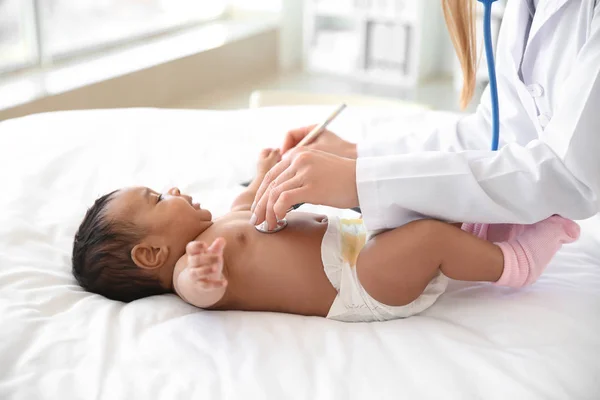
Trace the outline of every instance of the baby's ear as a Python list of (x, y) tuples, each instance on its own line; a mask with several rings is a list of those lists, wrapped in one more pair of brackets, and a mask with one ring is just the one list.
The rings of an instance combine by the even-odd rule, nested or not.
[(131, 254), (132, 259), (137, 266), (141, 268), (150, 270), (160, 268), (166, 263), (169, 254), (169, 250), (167, 246), (159, 247), (154, 247), (147, 243), (139, 243), (132, 249)]

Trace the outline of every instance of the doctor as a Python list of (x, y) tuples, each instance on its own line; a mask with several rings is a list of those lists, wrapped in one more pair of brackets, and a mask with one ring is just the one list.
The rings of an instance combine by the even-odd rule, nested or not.
[[(276, 217), (283, 218), (291, 205), (302, 202), (348, 208), (360, 205), (366, 225), (371, 230), (393, 228), (425, 216), (456, 222), (507, 223), (531, 224), (555, 214), (572, 219), (584, 219), (599, 212), (600, 204), (600, 0), (508, 0), (498, 41), (497, 54), (498, 85), (500, 105), (500, 149), (496, 152), (489, 151), (492, 128), (488, 87), (475, 114), (441, 124), (433, 130), (398, 136), (395, 140), (354, 144), (344, 141), (331, 132), (324, 133), (311, 145), (304, 148), (292, 148), (309, 132), (307, 127), (288, 132), (283, 148), (287, 155), (265, 178), (255, 198), (253, 223), (260, 224), (266, 219), (270, 227), (276, 227)], [(447, 24), (462, 66), (465, 81), (461, 101), (463, 108), (473, 96), (477, 60), (474, 35), (475, 0), (442, 0)]]

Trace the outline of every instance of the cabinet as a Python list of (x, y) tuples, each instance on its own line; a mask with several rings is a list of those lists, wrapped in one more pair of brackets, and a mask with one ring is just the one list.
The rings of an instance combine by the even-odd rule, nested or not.
[(303, 60), (306, 69), (310, 71), (326, 72), (351, 77), (362, 81), (403, 86), (412, 86), (436, 72), (440, 59), (440, 30), (444, 28), (440, 0), (309, 0), (305, 3), (304, 18)]

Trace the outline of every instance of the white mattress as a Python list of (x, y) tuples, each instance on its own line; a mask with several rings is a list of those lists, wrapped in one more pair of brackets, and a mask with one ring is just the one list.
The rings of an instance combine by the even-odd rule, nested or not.
[[(600, 217), (583, 222), (583, 239), (564, 248), (541, 279), (531, 288), (519, 291), (478, 284), (453, 283), (437, 304), (421, 316), (383, 323), (347, 324), (322, 319), (264, 313), (198, 311), (171, 295), (146, 299), (126, 305), (81, 291), (70, 274), (70, 255), (73, 235), (84, 212), (97, 196), (120, 186), (140, 184), (162, 189), (175, 183), (218, 214), (224, 213), (240, 188), (237, 183), (253, 176), (255, 157), (261, 147), (279, 145), (285, 129), (321, 120), (331, 109), (313, 108), (285, 108), (252, 111), (214, 112), (141, 109), (50, 113), (0, 123), (0, 299), (0, 399), (312, 399), (600, 399)], [(443, 118), (378, 110), (349, 109), (332, 126), (353, 140), (365, 134), (399, 134), (425, 120)]]

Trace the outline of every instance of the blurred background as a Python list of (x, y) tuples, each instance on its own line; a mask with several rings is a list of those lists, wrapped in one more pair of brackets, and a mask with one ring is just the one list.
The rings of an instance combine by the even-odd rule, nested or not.
[[(458, 111), (458, 92), (462, 83), (459, 69), (445, 26), (439, 0), (15, 0), (0, 0), (0, 120), (38, 112), (68, 109), (128, 107), (150, 107), (227, 109), (248, 107), (251, 94), (258, 89), (264, 99), (274, 95), (279, 103), (305, 102), (323, 95), (355, 96), (394, 102), (414, 102), (436, 109)], [(500, 27), (505, 1), (495, 4), (493, 27), (495, 35)], [(486, 84), (485, 58), (478, 79), (480, 88)]]

